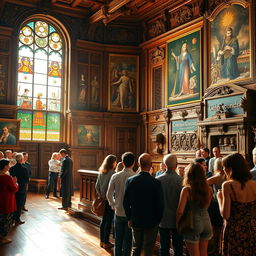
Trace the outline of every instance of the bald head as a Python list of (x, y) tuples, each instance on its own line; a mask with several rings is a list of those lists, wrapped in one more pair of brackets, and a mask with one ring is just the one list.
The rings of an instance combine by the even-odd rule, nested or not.
[(166, 166), (168, 170), (175, 170), (177, 166), (177, 157), (175, 155), (171, 154), (167, 154), (164, 158), (163, 161)]
[(152, 159), (150, 155), (151, 154), (146, 153), (142, 153), (144, 154), (141, 154), (138, 160), (139, 165), (141, 168), (141, 170), (145, 171), (149, 171), (151, 169)]
[(256, 165), (256, 147), (252, 150), (253, 160), (254, 165)]

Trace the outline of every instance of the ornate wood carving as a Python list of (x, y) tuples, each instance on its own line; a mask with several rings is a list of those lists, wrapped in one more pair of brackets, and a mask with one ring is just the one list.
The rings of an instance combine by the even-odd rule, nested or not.
[(161, 109), (162, 105), (162, 66), (160, 66), (153, 69), (152, 87), (153, 91), (152, 96), (152, 109), (154, 110)]
[(166, 139), (166, 128), (165, 124), (162, 124), (158, 125), (152, 125), (150, 128), (150, 133), (151, 145), (150, 150), (152, 153), (156, 153), (161, 154), (163, 153), (165, 149)]
[(173, 28), (179, 26), (188, 22), (202, 15), (201, 6), (203, 1), (199, 0), (201, 1), (196, 0), (198, 1), (193, 1), (192, 3), (180, 6), (179, 8), (169, 10), (170, 20), (170, 24), (172, 29)]
[(171, 150), (174, 151), (193, 151), (198, 149), (198, 145), (199, 141), (196, 133), (184, 133), (186, 132), (179, 134), (173, 134), (171, 137)]
[(0, 51), (8, 51), (9, 49), (9, 40), (7, 39), (0, 39)]
[(182, 117), (182, 120), (185, 121), (186, 120), (186, 116), (188, 116), (188, 111), (186, 110), (182, 110), (180, 113), (180, 117)]
[(165, 49), (162, 47), (158, 47), (154, 48), (152, 52), (150, 54), (150, 60), (152, 64), (157, 64), (158, 62), (162, 62), (165, 58)]
[(149, 23), (148, 22), (147, 29), (147, 34), (149, 39), (157, 36), (166, 32), (166, 20), (165, 16), (162, 17), (157, 19)]

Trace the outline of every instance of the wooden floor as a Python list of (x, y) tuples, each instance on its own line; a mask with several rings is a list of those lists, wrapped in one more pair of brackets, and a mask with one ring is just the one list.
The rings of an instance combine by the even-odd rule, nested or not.
[[(29, 211), (22, 214), (21, 219), (25, 220), (25, 224), (16, 227), (9, 233), (8, 237), (12, 239), (12, 243), (0, 247), (0, 256), (88, 256), (98, 256), (113, 255), (113, 250), (107, 251), (99, 247), (99, 228), (83, 220), (75, 218), (71, 216), (63, 211), (56, 209), (61, 206), (60, 199), (52, 198), (46, 200), (42, 194), (29, 193), (28, 196), (26, 206)], [(76, 205), (78, 198), (76, 193), (74, 199), (74, 205)]]

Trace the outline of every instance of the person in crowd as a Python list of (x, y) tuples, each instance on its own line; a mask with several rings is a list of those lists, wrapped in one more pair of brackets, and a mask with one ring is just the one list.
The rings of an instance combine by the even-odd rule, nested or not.
[(207, 173), (209, 171), (209, 167), (210, 155), (210, 150), (207, 148), (202, 148), (201, 151), (201, 158), (202, 156), (205, 160), (207, 167)]
[(129, 227), (132, 228), (133, 243), (132, 256), (139, 256), (143, 252), (145, 256), (152, 256), (157, 235), (158, 227), (163, 215), (164, 206), (163, 193), (160, 181), (152, 177), (149, 173), (152, 163), (152, 157), (147, 153), (143, 153), (139, 158), (138, 163), (141, 169), (139, 173), (132, 177), (128, 178), (125, 189), (124, 201), (123, 204)]
[(219, 147), (217, 146), (218, 147), (214, 147), (212, 150), (214, 157), (210, 158), (209, 162), (209, 166), (208, 171), (212, 173), (213, 173), (214, 165), (215, 160), (220, 157), (221, 157), (221, 155)]
[(178, 166), (176, 170), (178, 175), (183, 178), (185, 173), (185, 168), (181, 166), (179, 166), (179, 168)]
[(110, 179), (115, 172), (115, 169), (117, 164), (117, 160), (116, 156), (111, 154), (111, 155), (106, 156), (104, 160), (99, 168), (99, 172), (96, 183), (95, 187), (96, 191), (100, 197), (101, 198), (105, 200), (105, 209), (100, 225), (100, 246), (106, 249), (113, 247), (113, 245), (109, 240), (111, 229), (114, 213), (114, 212), (110, 206), (106, 198), (106, 195)]
[(68, 156), (68, 153), (66, 149), (61, 149), (59, 152), (60, 155), (63, 159), (61, 167), (61, 171), (60, 175), (61, 181), (61, 187), (62, 203), (62, 207), (58, 208), (60, 210), (68, 210), (69, 207), (71, 207), (71, 197), (73, 194), (73, 179), (72, 175), (73, 163), (72, 159)]
[(57, 184), (60, 171), (61, 170), (60, 155), (58, 152), (54, 152), (51, 157), (52, 158), (48, 161), (49, 169), (48, 177), (48, 181), (45, 198), (48, 199), (52, 188), (53, 188), (53, 195), (54, 197), (58, 197), (57, 194)]
[(116, 168), (115, 167), (115, 172), (119, 172), (123, 170), (124, 166), (122, 161), (120, 161), (119, 163), (118, 161)]
[(17, 209), (17, 210), (14, 215), (15, 224), (17, 225), (26, 223), (20, 219), (22, 209), (24, 206), (26, 198), (26, 193), (27, 185), (29, 181), (29, 176), (27, 168), (22, 165), (23, 161), (23, 154), (21, 153), (17, 153), (16, 156), (16, 164), (10, 168), (10, 175), (17, 178), (17, 182), (19, 186), (19, 189), (15, 194)]
[(157, 171), (155, 177), (157, 177), (163, 174), (166, 170), (166, 165), (165, 167), (164, 163), (160, 163), (160, 170)]
[(252, 179), (255, 180), (256, 180), (256, 147), (255, 147), (252, 152), (253, 158), (254, 167), (250, 170), (250, 171), (252, 175)]
[[(23, 166), (27, 168), (29, 177), (30, 179), (32, 175), (32, 170), (31, 165), (28, 161), (28, 153), (26, 152), (21, 153), (23, 154)], [(26, 196), (23, 208), (21, 209), (24, 211), (28, 211), (28, 210), (25, 205), (26, 205), (26, 201), (28, 188), (28, 183), (26, 186)]]
[(225, 221), (223, 234), (222, 253), (223, 256), (236, 255), (250, 256), (255, 255), (256, 235), (256, 181), (251, 180), (252, 176), (249, 170), (247, 163), (241, 154), (237, 153), (233, 153), (223, 158), (223, 166), (228, 180), (222, 184), (222, 189), (217, 192), (217, 197), (221, 214)]
[(200, 148), (199, 151), (198, 149), (195, 153), (195, 158), (201, 158), (202, 157)]
[(9, 166), (9, 161), (5, 159), (1, 159), (0, 162), (0, 199), (1, 197), (0, 204), (0, 245), (7, 244), (5, 243), (9, 243), (13, 240), (7, 238), (6, 235), (7, 236), (13, 222), (13, 214), (16, 210), (15, 192), (19, 191), (18, 190), (18, 186), (16, 177), (11, 177), (8, 173), (10, 167)]
[(183, 256), (183, 238), (178, 232), (176, 228), (176, 213), (179, 201), (180, 194), (182, 187), (182, 178), (176, 173), (177, 163), (177, 158), (174, 154), (169, 154), (164, 157), (163, 162), (167, 169), (165, 173), (157, 177), (157, 178), (161, 183), (163, 191), (164, 205), (165, 205), (164, 210), (163, 217), (161, 221), (159, 226), (160, 238), (160, 256), (170, 256), (170, 237), (172, 237), (172, 243), (174, 251), (174, 256)]
[(13, 159), (13, 154), (11, 150), (6, 150), (5, 153), (5, 158), (10, 161), (9, 162), (10, 167), (14, 166), (16, 163), (16, 161), (14, 157)]
[(4, 158), (4, 154), (1, 150), (0, 153), (0, 160)]
[(208, 212), (207, 210), (211, 200), (212, 196), (212, 190), (208, 184), (205, 175), (205, 171), (202, 166), (198, 163), (191, 163), (185, 173), (185, 176), (183, 182), (183, 188), (181, 192), (179, 203), (176, 215), (176, 222), (177, 228), (180, 219), (184, 212), (187, 203), (189, 204), (193, 214), (193, 219), (194, 229), (191, 231), (183, 234), (184, 239), (190, 256), (206, 256), (207, 254), (208, 241), (212, 238), (212, 228)]
[(131, 230), (128, 226), (128, 223), (123, 206), (123, 202), (124, 194), (125, 184), (128, 178), (136, 174), (133, 169), (135, 162), (135, 155), (131, 152), (127, 152), (122, 155), (122, 161), (124, 168), (123, 170), (113, 175), (110, 180), (106, 196), (108, 200), (109, 204), (115, 211), (114, 219), (115, 235), (115, 241), (114, 256), (130, 256), (131, 252), (132, 242), (132, 237)]
[(208, 184), (212, 186), (213, 188), (213, 197), (209, 207), (208, 210), (210, 217), (213, 229), (214, 241), (214, 249), (216, 254), (220, 254), (221, 233), (223, 225), (223, 219), (220, 213), (219, 207), (217, 199), (217, 191), (222, 188), (221, 187), (226, 178), (225, 172), (224, 172), (222, 164), (222, 158), (217, 158), (215, 162), (214, 163), (214, 176), (211, 177), (207, 179)]
[(212, 176), (212, 173), (208, 171), (207, 172), (207, 167), (206, 162), (204, 158), (197, 158), (194, 160), (195, 163), (199, 163), (203, 168), (203, 169), (205, 172), (206, 178), (208, 178)]

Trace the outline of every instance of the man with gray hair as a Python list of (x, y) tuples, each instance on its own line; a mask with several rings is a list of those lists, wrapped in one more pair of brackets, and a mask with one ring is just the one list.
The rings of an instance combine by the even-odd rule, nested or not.
[(252, 179), (255, 180), (256, 180), (256, 147), (255, 147), (252, 152), (253, 158), (254, 167), (251, 169)]
[(152, 157), (147, 153), (143, 153), (139, 158), (138, 163), (141, 169), (139, 173), (127, 179), (123, 204), (129, 227), (132, 228), (133, 243), (132, 256), (140, 256), (143, 251), (143, 256), (152, 256), (157, 234), (159, 224), (162, 218), (163, 210), (164, 209), (163, 194), (160, 181), (154, 178), (149, 174), (152, 164)]
[(17, 182), (19, 186), (19, 190), (15, 193), (16, 202), (17, 210), (14, 214), (15, 225), (16, 224), (17, 225), (25, 223), (25, 221), (21, 221), (20, 217), (21, 215), (21, 211), (25, 203), (26, 195), (26, 187), (29, 181), (29, 174), (27, 168), (22, 165), (23, 161), (23, 154), (21, 153), (17, 153), (16, 156), (16, 164), (10, 168), (10, 175), (17, 178)]
[(182, 178), (176, 173), (177, 163), (177, 158), (174, 154), (169, 154), (164, 157), (163, 162), (166, 167), (167, 171), (163, 174), (157, 178), (161, 183), (163, 191), (164, 203), (165, 207), (163, 217), (161, 221), (159, 226), (160, 238), (160, 256), (169, 256), (170, 246), (170, 238), (172, 238), (172, 243), (174, 251), (174, 256), (182, 256), (183, 246), (183, 239), (181, 235), (177, 232), (176, 225), (176, 212), (182, 187)]

